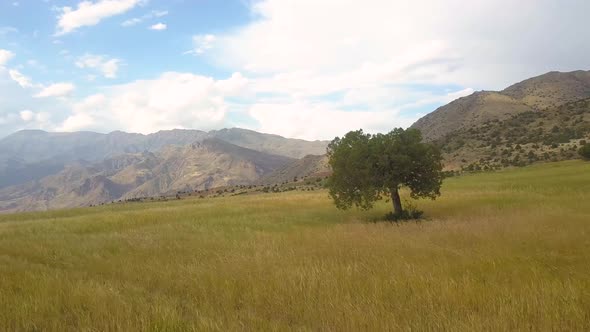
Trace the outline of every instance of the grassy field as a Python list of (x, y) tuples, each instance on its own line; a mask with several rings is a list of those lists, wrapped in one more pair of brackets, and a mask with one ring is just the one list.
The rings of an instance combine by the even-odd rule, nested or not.
[(503, 330), (590, 331), (590, 163), (570, 161), (447, 179), (440, 200), (417, 202), (429, 218), (419, 223), (390, 224), (378, 220), (391, 207), (384, 202), (369, 212), (335, 210), (325, 192), (268, 194), (210, 199), (190, 199), (167, 202), (112, 205), (93, 208), (0, 216), (0, 330), (89, 331), (120, 330), (325, 330), (342, 331), (365, 330)]

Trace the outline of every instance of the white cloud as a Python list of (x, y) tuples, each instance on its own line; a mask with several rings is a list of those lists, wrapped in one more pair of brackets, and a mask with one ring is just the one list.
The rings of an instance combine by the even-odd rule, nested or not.
[(311, 140), (320, 139), (331, 139), (336, 136), (340, 136), (351, 130), (362, 129), (368, 132), (384, 132), (398, 126), (409, 126), (415, 119), (407, 119), (401, 116), (397, 110), (379, 111), (344, 111), (333, 108), (331, 104), (300, 102), (284, 104), (256, 104), (248, 112), (260, 125), (255, 129), (268, 133), (273, 133), (291, 137)]
[(55, 83), (57, 84), (52, 84), (43, 88), (39, 93), (35, 95), (36, 98), (51, 97), (63, 97), (67, 96), (71, 94), (75, 88), (74, 84), (68, 83)]
[(150, 27), (149, 29), (158, 31), (165, 30), (167, 29), (167, 25), (163, 23), (160, 22), (160, 23), (155, 24), (151, 26)]
[(41, 128), (52, 128), (52, 125), (49, 123), (50, 117), (49, 113), (45, 112), (34, 112), (30, 110), (23, 110), (18, 113), (21, 120), (26, 123), (34, 127)]
[(35, 119), (38, 123), (47, 124), (49, 123), (49, 119), (51, 118), (50, 114), (46, 112), (39, 112), (35, 114)]
[[(407, 127), (419, 117), (417, 113), (407, 111), (429, 105), (438, 106), (453, 96), (472, 92), (470, 88), (456, 88), (449, 92), (429, 92), (427, 86), (424, 92), (411, 85), (437, 85), (450, 83), (445, 76), (454, 71), (461, 58), (448, 41), (437, 37), (418, 38), (391, 26), (411, 26), (415, 21), (400, 14), (400, 20), (392, 20), (391, 14), (398, 15), (401, 6), (408, 11), (412, 5), (394, 1), (369, 0), (369, 4), (361, 5), (357, 2), (328, 0), (320, 2), (308, 0), (293, 2), (267, 0), (254, 3), (253, 10), (259, 19), (245, 27), (220, 36), (198, 35), (193, 37), (194, 54), (206, 54), (213, 61), (223, 66), (248, 71), (253, 77), (245, 82), (249, 93), (258, 97), (245, 103), (246, 114), (258, 123), (256, 130), (305, 139), (329, 139), (355, 129), (362, 128), (369, 132), (388, 131), (395, 127)], [(329, 25), (324, 17), (330, 17)]]
[(85, 1), (79, 2), (76, 9), (67, 6), (59, 9), (61, 13), (59, 14), (58, 19), (56, 35), (63, 35), (72, 32), (81, 27), (88, 26), (92, 26), (97, 24), (102, 20), (109, 17), (122, 14), (133, 8), (143, 2), (142, 0), (99, 0), (95, 1)]
[(14, 57), (14, 53), (8, 50), (2, 49), (0, 49), (0, 66), (4, 66), (8, 61)]
[(20, 117), (23, 121), (27, 122), (32, 121), (35, 115), (32, 111), (28, 110), (24, 110), (20, 112)]
[(91, 128), (95, 123), (95, 119), (89, 115), (84, 113), (75, 114), (68, 117), (61, 125), (56, 128), (57, 131), (62, 132), (70, 132), (79, 131), (84, 129)]
[(86, 129), (109, 131), (115, 129), (143, 133), (151, 133), (159, 130), (181, 128), (218, 129), (226, 124), (228, 107), (224, 97), (232, 95), (238, 95), (245, 84), (246, 79), (239, 74), (235, 74), (225, 80), (216, 80), (212, 78), (188, 73), (166, 72), (156, 79), (150, 80), (141, 80), (126, 84), (112, 86), (104, 89), (102, 93), (91, 96), (75, 104), (73, 108), (73, 112), (58, 128), (66, 131)]
[(187, 52), (185, 53), (190, 53), (198, 55), (204, 53), (208, 50), (212, 49), (214, 44), (216, 40), (215, 36), (211, 34), (203, 34), (201, 35), (197, 35), (193, 36), (193, 50)]
[(219, 80), (189, 73), (168, 72), (153, 80), (141, 80), (130, 83), (104, 88), (101, 93), (89, 97), (74, 104), (72, 113), (58, 126), (58, 130), (68, 131), (81, 130), (108, 131), (118, 129), (131, 132), (150, 133), (165, 129), (180, 128), (217, 129), (237, 122), (230, 120), (229, 114), (237, 112), (253, 120), (256, 124), (239, 123), (244, 127), (265, 132), (306, 139), (329, 139), (353, 129), (362, 128), (369, 132), (383, 132), (399, 126), (408, 126), (416, 120), (416, 116), (406, 116), (397, 109), (382, 105), (376, 110), (357, 109), (353, 110), (345, 109), (342, 102), (315, 102), (290, 96), (265, 99), (248, 100), (254, 94), (264, 94), (273, 92), (258, 80), (246, 78), (241, 73), (235, 73), (227, 79)]
[(247, 86), (250, 81), (246, 78), (245, 78), (241, 73), (237, 72), (232, 74), (232, 75), (229, 79), (221, 80), (217, 80), (214, 85), (214, 88), (225, 96), (238, 96), (243, 94), (246, 90)]
[(28, 88), (33, 87), (33, 85), (30, 78), (27, 77), (18, 71), (19, 70), (12, 69), (10, 71), (9, 69), (9, 74), (10, 78), (16, 82), (23, 88)]
[(125, 27), (129, 27), (134, 26), (144, 21), (154, 18), (162, 17), (168, 15), (168, 11), (160, 11), (154, 10), (149, 13), (142, 16), (129, 19), (121, 23), (121, 26)]
[(121, 60), (116, 58), (108, 59), (106, 56), (100, 55), (87, 54), (77, 59), (76, 66), (80, 68), (87, 68), (94, 69), (102, 73), (104, 77), (109, 78), (116, 78), (119, 67)]
[[(509, 0), (486, 1), (438, 0), (418, 0), (410, 2), (398, 0), (368, 0), (362, 3), (351, 0), (300, 0), (296, 1), (264, 0), (253, 2), (252, 10), (258, 19), (246, 26), (224, 35), (217, 36), (215, 51), (208, 52), (212, 60), (224, 66), (237, 70), (259, 73), (282, 73), (309, 71), (315, 74), (343, 73), (360, 68), (365, 64), (370, 64), (376, 68), (386, 67), (399, 62), (406, 63), (403, 69), (417, 74), (424, 72), (422, 81), (435, 84), (446, 83), (469, 87), (492, 89), (501, 88), (516, 81), (552, 70), (575, 70), (587, 67), (587, 59), (590, 54), (590, 42), (581, 42), (576, 36), (585, 29), (585, 15), (590, 9), (590, 2), (570, 0), (557, 8), (551, 0), (529, 0), (516, 2)], [(403, 75), (392, 74), (380, 79), (408, 84)], [(412, 52), (418, 52), (419, 57), (413, 59)]]
[[(92, 95), (74, 104), (72, 110), (72, 114), (67, 117), (61, 124), (57, 126), (56, 130), (68, 132), (77, 131), (85, 129), (107, 129), (106, 126), (102, 128), (96, 125), (100, 125), (92, 114), (96, 114), (100, 116), (101, 108), (106, 107), (106, 99), (104, 95), (100, 94)], [(102, 117), (108, 119), (109, 115), (102, 114)], [(105, 108), (104, 112), (109, 112), (109, 110)]]
[(126, 20), (120, 24), (124, 27), (128, 27), (136, 25), (142, 22), (142, 19), (140, 18), (133, 18)]
[(69, 104), (66, 99), (58, 98), (35, 98), (31, 95), (40, 85), (32, 83), (30, 88), (24, 89), (12, 78), (8, 69), (0, 68), (0, 109), (0, 136), (4, 136), (14, 131), (27, 128), (34, 129), (55, 130), (54, 121), (59, 122), (63, 121), (65, 113), (69, 111)]

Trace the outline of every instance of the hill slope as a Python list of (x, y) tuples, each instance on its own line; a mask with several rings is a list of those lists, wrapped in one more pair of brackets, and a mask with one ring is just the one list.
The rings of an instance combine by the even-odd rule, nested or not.
[(532, 107), (539, 110), (543, 110), (556, 107), (564, 104), (570, 102), (585, 98), (590, 97), (590, 71), (576, 71), (568, 73), (554, 72), (550, 72), (546, 74), (528, 79), (504, 89), (501, 93)]
[(576, 149), (585, 141), (590, 141), (590, 71), (577, 71), (568, 73), (551, 72), (513, 85), (500, 92), (478, 92), (445, 105), (417, 121), (411, 126), (421, 130), (425, 140), (433, 142), (440, 146), (444, 154), (446, 170), (466, 170), (494, 169), (509, 166), (521, 166), (540, 161), (557, 161), (577, 158)]
[(442, 138), (456, 130), (472, 128), (494, 120), (505, 120), (516, 114), (534, 111), (543, 111), (550, 110), (567, 103), (590, 97), (590, 71), (577, 71), (568, 73), (552, 72), (517, 83), (500, 92), (482, 91), (459, 99), (439, 108), (419, 120), (411, 126), (421, 130), (425, 139), (431, 141)]
[(527, 112), (516, 114), (504, 120), (487, 121), (481, 125), (457, 130), (441, 139), (436, 141), (444, 153), (447, 169), (466, 169), (471, 170), (490, 169), (509, 166), (522, 166), (540, 161), (553, 161), (573, 159), (578, 158), (577, 150), (584, 142), (590, 142), (590, 98), (564, 104), (564, 105), (543, 111)]

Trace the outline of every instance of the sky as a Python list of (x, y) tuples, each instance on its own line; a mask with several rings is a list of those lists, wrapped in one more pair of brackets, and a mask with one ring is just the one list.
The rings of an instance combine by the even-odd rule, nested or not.
[(590, 29), (587, 23), (590, 1), (584, 0), (362, 0), (90, 0), (82, 1), (36, 0), (2, 0), (0, 4), (0, 137), (25, 129), (109, 132), (119, 130), (146, 134), (176, 128), (208, 130), (237, 127), (309, 140), (330, 139), (361, 128), (368, 132), (386, 132), (396, 127), (407, 127), (420, 117), (453, 100), (480, 90), (499, 90), (524, 79), (551, 71), (590, 70)]

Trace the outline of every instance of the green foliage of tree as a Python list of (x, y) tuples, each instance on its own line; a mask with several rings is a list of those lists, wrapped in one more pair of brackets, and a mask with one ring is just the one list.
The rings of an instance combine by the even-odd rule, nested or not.
[(590, 160), (590, 144), (588, 143), (584, 145), (578, 150), (579, 155), (583, 158), (583, 159)]
[(394, 214), (400, 216), (404, 213), (399, 193), (400, 188), (405, 186), (410, 189), (411, 198), (429, 198), (434, 199), (439, 196), (443, 177), (441, 152), (434, 145), (423, 143), (420, 131), (415, 129), (405, 129), (398, 128), (387, 134), (366, 134), (361, 130), (348, 132), (343, 138), (335, 138), (328, 146), (329, 163), (332, 168), (333, 172), (327, 183), (330, 195), (333, 199), (336, 206), (341, 209), (347, 209), (354, 205), (362, 209), (371, 209), (375, 201), (382, 199), (384, 195), (390, 196), (393, 204)]

